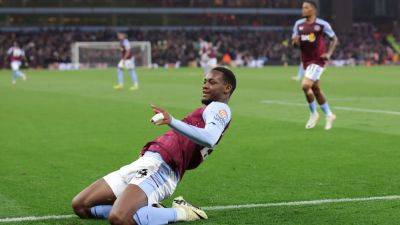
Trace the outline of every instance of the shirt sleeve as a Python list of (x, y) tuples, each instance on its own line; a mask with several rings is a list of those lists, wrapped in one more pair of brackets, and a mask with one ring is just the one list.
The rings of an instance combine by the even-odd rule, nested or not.
[(227, 104), (219, 102), (212, 102), (212, 103), (208, 105), (205, 109), (203, 113), (203, 118), (206, 123), (206, 126), (211, 124), (217, 127), (221, 132), (222, 133), (230, 121), (231, 119), (231, 112), (229, 107)]
[(205, 122), (205, 128), (199, 128), (188, 124), (182, 121), (172, 118), (171, 119), (170, 127), (172, 128), (181, 134), (187, 137), (194, 142), (200, 145), (211, 148), (215, 146), (229, 122), (231, 117), (231, 113), (229, 108), (226, 104), (214, 102), (209, 105), (206, 108), (203, 112), (203, 118)]
[(131, 49), (131, 47), (130, 42), (126, 39), (124, 39), (123, 44), (124, 48), (127, 50)]
[(292, 39), (296, 37), (297, 36), (299, 36), (298, 31), (298, 24), (299, 24), (297, 21), (293, 27), (292, 35)]
[(13, 48), (9, 48), (7, 52), (8, 55), (11, 55), (13, 51)]
[(323, 31), (328, 37), (333, 38), (335, 36), (335, 32), (333, 30), (330, 24), (326, 22), (324, 25), (323, 30)]

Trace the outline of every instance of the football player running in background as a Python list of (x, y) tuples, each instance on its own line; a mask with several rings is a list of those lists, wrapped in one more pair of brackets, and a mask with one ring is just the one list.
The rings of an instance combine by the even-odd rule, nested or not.
[(130, 90), (137, 90), (139, 87), (138, 78), (136, 73), (134, 69), (135, 67), (135, 61), (132, 53), (130, 44), (125, 33), (119, 32), (117, 34), (118, 39), (120, 42), (121, 59), (119, 63), (118, 64), (117, 72), (118, 80), (118, 84), (114, 86), (115, 90), (119, 90), (123, 89), (124, 85), (124, 75), (123, 71), (124, 69), (128, 70), (128, 71), (131, 76), (131, 77), (133, 84), (130, 88)]
[[(293, 29), (292, 40), (293, 45), (300, 47), (302, 64), (305, 71), (304, 78), (302, 82), (302, 88), (305, 94), (311, 112), (310, 117), (306, 125), (306, 129), (311, 129), (317, 124), (319, 117), (316, 102), (317, 101), (326, 117), (325, 129), (327, 130), (331, 129), (336, 116), (333, 114), (323, 93), (320, 86), (320, 77), (323, 73), (326, 62), (329, 61), (338, 43), (338, 39), (331, 27), (329, 23), (321, 19), (317, 18), (317, 7), (316, 3), (310, 0), (303, 1), (302, 10), (302, 15), (304, 18), (296, 21)], [(330, 42), (328, 50), (326, 52), (324, 35), (329, 36)]]
[(231, 121), (231, 113), (228, 102), (236, 87), (236, 77), (230, 70), (223, 67), (215, 67), (205, 77), (202, 89), (202, 104), (182, 120), (176, 119), (165, 110), (152, 105), (154, 113), (162, 113), (163, 117), (154, 124), (159, 125), (168, 125), (171, 129), (159, 137), (147, 143), (142, 150), (141, 155), (136, 161), (113, 172), (96, 181), (81, 192), (73, 199), (72, 206), (75, 213), (82, 218), (99, 218), (108, 219), (112, 225), (158, 225), (181, 221), (190, 221), (208, 218), (205, 212), (189, 204), (181, 196), (173, 200), (172, 208), (163, 208), (157, 207), (161, 201), (171, 196), (187, 170), (196, 169), (212, 152), (214, 147), (218, 144)]
[(299, 81), (301, 81), (304, 75), (304, 71), (305, 73), (303, 66), (303, 65), (301, 62), (300, 65), (298, 67), (298, 71), (297, 76), (292, 76), (292, 80)]
[(204, 76), (205, 76), (210, 72), (212, 68), (217, 67), (218, 63), (217, 58), (217, 51), (220, 45), (220, 43), (217, 44), (217, 46), (213, 46), (212, 42), (207, 42), (201, 39), (200, 40), (200, 49), (199, 53), (200, 57), (200, 64), (204, 71)]
[(20, 67), (25, 56), (25, 52), (19, 47), (18, 43), (14, 41), (13, 44), (13, 46), (8, 49), (7, 54), (9, 55), (11, 68), (12, 70), (12, 84), (16, 84), (17, 78), (21, 78), (25, 81), (27, 78), (25, 74), (20, 71)]

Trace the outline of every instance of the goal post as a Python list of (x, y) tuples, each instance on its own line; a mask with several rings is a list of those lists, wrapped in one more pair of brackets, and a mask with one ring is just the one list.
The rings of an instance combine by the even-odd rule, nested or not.
[[(71, 45), (71, 61), (75, 68), (100, 68), (117, 67), (118, 63), (121, 59), (120, 44), (119, 42), (76, 42)], [(131, 50), (133, 55), (135, 59), (135, 63), (136, 67), (151, 67), (152, 64), (151, 59), (151, 46), (150, 42), (146, 41), (134, 41), (130, 42), (131, 46)]]

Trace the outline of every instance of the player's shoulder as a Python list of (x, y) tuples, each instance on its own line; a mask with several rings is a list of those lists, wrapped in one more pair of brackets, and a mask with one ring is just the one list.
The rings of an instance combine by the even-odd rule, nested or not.
[(126, 37), (125, 40), (124, 38), (122, 42), (125, 44), (129, 44), (130, 43), (128, 39)]
[(221, 117), (226, 117), (230, 118), (231, 116), (231, 111), (229, 106), (228, 105), (228, 104), (221, 102), (213, 101), (208, 105), (206, 106), (205, 111), (206, 113), (207, 111), (214, 112), (220, 114)]
[(206, 109), (207, 107), (214, 108), (225, 108), (230, 109), (228, 104), (227, 104), (223, 102), (214, 101), (212, 102), (208, 105), (207, 105)]
[(295, 26), (298, 25), (299, 25), (306, 22), (306, 18), (302, 18), (297, 20), (296, 19)]
[(327, 21), (320, 18), (317, 18), (316, 21), (316, 23), (324, 26), (328, 26), (329, 28), (330, 24), (328, 21)]

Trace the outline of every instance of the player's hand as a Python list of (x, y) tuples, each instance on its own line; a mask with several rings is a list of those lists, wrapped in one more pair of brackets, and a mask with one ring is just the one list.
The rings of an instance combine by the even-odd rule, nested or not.
[(124, 58), (123, 60), (122, 58), (118, 64), (118, 68), (121, 69), (125, 69), (125, 63)]
[(128, 69), (127, 63), (128, 65), (128, 60), (124, 60), (124, 65), (125, 69)]
[(300, 37), (298, 36), (296, 36), (292, 38), (292, 45), (296, 47), (299, 47), (300, 45)]
[(327, 53), (323, 53), (321, 56), (322, 59), (326, 61), (329, 61), (331, 57), (331, 54)]
[(155, 123), (155, 125), (159, 125), (170, 124), (171, 122), (171, 117), (169, 113), (165, 110), (152, 104), (151, 105), (152, 109), (155, 114), (162, 113), (164, 117), (163, 119)]

